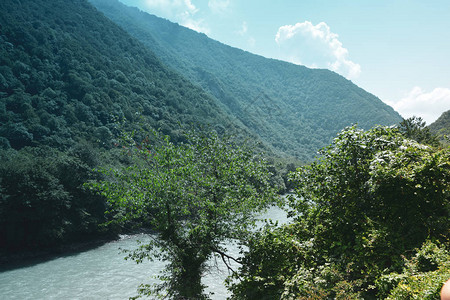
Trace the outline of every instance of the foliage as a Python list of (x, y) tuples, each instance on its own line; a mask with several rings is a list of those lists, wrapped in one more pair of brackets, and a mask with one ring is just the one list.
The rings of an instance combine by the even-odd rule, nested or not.
[[(183, 142), (183, 137), (179, 130), (185, 126), (210, 124), (218, 132), (236, 133), (258, 139), (258, 135), (271, 135), (253, 114), (251, 128), (262, 128), (250, 136), (245, 125), (229, 109), (206, 92), (163, 64), (151, 51), (108, 19), (85, 0), (23, 0), (19, 1), (2, 0), (0, 7), (0, 155), (12, 159), (2, 161), (2, 174), (10, 174), (16, 181), (8, 182), (6, 177), (2, 184), (9, 184), (9, 188), (3, 187), (2, 201), (0, 209), (5, 216), (21, 216), (22, 225), (13, 226), (13, 219), (4, 218), (2, 233), (7, 232), (9, 237), (1, 240), (8, 244), (2, 249), (24, 250), (76, 239), (86, 233), (86, 226), (81, 224), (89, 224), (89, 233), (98, 232), (97, 224), (103, 222), (103, 215), (98, 213), (102, 201), (96, 198), (91, 208), (89, 198), (78, 187), (83, 181), (91, 178), (85, 164), (73, 151), (82, 144), (90, 149), (98, 160), (94, 165), (126, 162), (124, 158), (115, 160), (117, 130), (117, 119), (125, 120), (129, 130), (140, 129), (142, 124), (151, 128), (160, 128), (164, 134), (170, 135), (173, 142)], [(30, 224), (45, 217), (42, 237), (38, 234), (27, 234), (26, 240), (19, 238), (26, 228), (33, 228)], [(29, 200), (26, 195), (33, 195), (33, 206), (21, 215), (22, 207)], [(272, 178), (274, 183), (284, 184), (281, 179), (287, 172), (281, 171)], [(80, 175), (72, 183), (62, 171)], [(238, 94), (256, 96), (254, 89), (251, 93), (245, 89), (237, 89)], [(307, 136), (322, 130), (315, 127), (304, 131)], [(14, 194), (13, 188), (20, 186), (28, 193)], [(55, 214), (48, 210), (43, 213), (44, 203), (49, 203)], [(12, 228), (18, 228), (17, 239), (13, 238)], [(316, 149), (312, 146), (306, 146), (311, 154)], [(206, 72), (205, 80), (214, 83)], [(265, 110), (255, 106), (255, 113)], [(282, 138), (296, 140), (293, 135)], [(243, 109), (242, 102), (235, 109)], [(60, 163), (61, 159), (72, 164)], [(48, 238), (49, 243), (45, 243), (43, 237)], [(248, 78), (238, 79), (245, 83)], [(230, 85), (230, 89), (234, 91), (235, 85)], [(205, 54), (198, 51), (197, 56)], [(279, 148), (287, 146), (281, 143)], [(208, 58), (208, 63), (215, 62)], [(233, 68), (233, 73), (240, 68)]]
[(275, 187), (279, 192), (281, 194), (285, 194), (292, 190), (293, 186), (291, 181), (289, 181), (289, 176), (290, 172), (295, 171), (297, 167), (304, 164), (300, 161), (292, 157), (287, 158), (277, 157), (266, 155), (268, 156), (267, 161), (268, 165), (268, 169), (271, 174), (271, 185)]
[(241, 269), (227, 280), (228, 289), (233, 293), (230, 299), (321, 299), (329, 298), (338, 299), (361, 299), (361, 292), (357, 289), (361, 287), (362, 281), (358, 280), (349, 281), (346, 275), (352, 269), (350, 264), (343, 273), (337, 264), (328, 260), (324, 261), (319, 249), (315, 248), (314, 239), (305, 239), (309, 234), (306, 230), (305, 224), (301, 222), (291, 224), (278, 227), (273, 224), (255, 233), (247, 244), (249, 250), (244, 253)]
[[(314, 294), (317, 299), (325, 297), (348, 299), (375, 298), (378, 290), (375, 284), (381, 276), (401, 270), (403, 264), (402, 255), (407, 257), (427, 239), (446, 241), (450, 234), (449, 220), (450, 208), (450, 153), (447, 149), (440, 150), (405, 138), (396, 128), (378, 127), (365, 131), (352, 126), (342, 131), (335, 139), (332, 144), (321, 151), (321, 158), (292, 174), (292, 180), (297, 184), (296, 197), (290, 199), (291, 214), (297, 217), (293, 230), (286, 234), (284, 229), (276, 229), (277, 234), (285, 236), (276, 240), (283, 244), (279, 248), (290, 248), (294, 240), (299, 247), (295, 256), (281, 256), (280, 268), (267, 273), (279, 274), (288, 266), (295, 267), (295, 275), (288, 271), (283, 285), (266, 274), (259, 281), (255, 279), (268, 266), (264, 257), (271, 254), (260, 254), (261, 247), (251, 244), (245, 256), (250, 265), (258, 266), (258, 270), (253, 270), (248, 266), (240, 270), (243, 280), (231, 289), (239, 292), (237, 299), (251, 299), (241, 296), (268, 285), (276, 286), (277, 292), (287, 299), (305, 297)], [(273, 240), (263, 246), (270, 251)]]
[(118, 1), (106, 0), (90, 0), (94, 5), (108, 17), (121, 26), (153, 51), (168, 65), (177, 70), (216, 98), (230, 115), (241, 122), (251, 132), (258, 137), (276, 153), (283, 156), (293, 156), (305, 162), (313, 160), (318, 149), (330, 143), (331, 139), (344, 127), (356, 123), (367, 129), (375, 125), (392, 125), (401, 121), (401, 117), (390, 107), (374, 96), (359, 88), (351, 82), (331, 71), (312, 69), (284, 62), (266, 58), (224, 45), (202, 34), (122, 4)]
[[(322, 152), (323, 157), (295, 174), (293, 178), (298, 182), (297, 194), (300, 199), (293, 204), (299, 213), (311, 219), (313, 225), (323, 226), (316, 234), (316, 240), (319, 236), (324, 237), (322, 246), (332, 250), (337, 255), (352, 256), (355, 260), (354, 250), (361, 250), (361, 264), (366, 264), (370, 261), (381, 270), (392, 265), (398, 255), (421, 244), (427, 236), (439, 237), (440, 234), (448, 235), (447, 221), (448, 215), (449, 152), (439, 151), (404, 138), (394, 129), (380, 127), (364, 132), (353, 127), (345, 130), (335, 139), (332, 145)], [(388, 251), (378, 251), (387, 247)]]
[(449, 110), (445, 112), (444, 112), (435, 122), (429, 125), (429, 128), (431, 132), (440, 137), (441, 141), (442, 142), (447, 145), (449, 145), (450, 143), (450, 110)]
[(409, 259), (404, 258), (404, 265), (402, 273), (393, 273), (382, 276), (377, 282), (380, 292), (378, 297), (387, 299), (422, 299), (427, 300), (439, 299), (440, 291), (443, 285), (450, 277), (450, 256), (448, 248), (430, 241), (426, 241), (413, 257)]
[(0, 135), (8, 140), (11, 147), (19, 149), (25, 146), (48, 145), (55, 148), (66, 149), (80, 137), (92, 143), (108, 149), (113, 145), (110, 132), (114, 132), (116, 117), (127, 120), (136, 127), (141, 116), (154, 128), (160, 127), (175, 138), (179, 124), (209, 124), (231, 129), (231, 122), (211, 97), (179, 75), (165, 67), (151, 52), (92, 7), (87, 1), (26, 0), (20, 1), (4, 0), (0, 5), (0, 20), (2, 25), (0, 35), (0, 56), (1, 74), (0, 83)]
[(97, 174), (92, 171), (95, 164), (91, 148), (81, 145), (72, 149), (72, 156), (47, 148), (25, 148), (20, 151), (9, 150), (1, 153), (0, 172), (0, 241), (2, 253), (11, 253), (26, 250), (30, 251), (38, 249), (55, 247), (63, 243), (86, 240), (93, 236), (98, 236), (101, 232), (98, 224), (104, 222), (104, 199), (86, 190), (82, 186), (85, 180), (98, 178)]
[(237, 273), (227, 280), (227, 284), (232, 294), (231, 299), (279, 299), (283, 291), (285, 281), (295, 275), (299, 263), (313, 258), (307, 254), (312, 250), (307, 247), (311, 244), (307, 242), (300, 244), (294, 235), (297, 231), (296, 224), (277, 227), (273, 224), (266, 224), (266, 226), (255, 232), (248, 240), (246, 244), (249, 250), (244, 256), (242, 260), (242, 265)]
[(413, 116), (413, 117), (403, 120), (399, 125), (399, 129), (402, 134), (406, 137), (414, 140), (420, 143), (435, 146), (439, 146), (439, 138), (434, 134), (431, 131), (426, 125), (425, 121), (423, 121), (421, 117), (417, 117)]
[(263, 162), (248, 149), (237, 145), (229, 138), (219, 138), (214, 131), (206, 134), (192, 133), (185, 135), (186, 143), (175, 145), (166, 136), (162, 138), (157, 131), (129, 152), (134, 158), (134, 164), (125, 169), (104, 171), (113, 179), (92, 185), (108, 198), (110, 209), (118, 223), (131, 220), (150, 225), (156, 234), (154, 240), (140, 247), (137, 251), (130, 253), (129, 257), (139, 262), (146, 258), (153, 259), (154, 257), (170, 262), (165, 270), (167, 276), (161, 276), (164, 282), (152, 290), (144, 291), (144, 294), (167, 293), (168, 297), (175, 299), (202, 299), (207, 297), (203, 292), (201, 277), (206, 268), (206, 261), (215, 253), (222, 257), (224, 263), (229, 258), (223, 245), (226, 240), (244, 238), (247, 228), (254, 223), (254, 212), (262, 209), (274, 200), (274, 193), (269, 184), (269, 175)]

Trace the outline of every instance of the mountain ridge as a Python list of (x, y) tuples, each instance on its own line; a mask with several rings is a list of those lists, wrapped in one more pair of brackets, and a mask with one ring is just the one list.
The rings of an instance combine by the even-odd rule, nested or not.
[[(263, 57), (240, 49), (225, 45), (202, 34), (174, 23), (127, 6), (117, 1), (91, 0), (94, 5), (108, 17), (122, 27), (152, 50), (165, 63), (178, 71), (207, 91), (225, 106), (231, 114), (278, 153), (289, 156), (294, 156), (306, 161), (312, 160), (318, 149), (328, 144), (339, 130), (356, 122), (362, 127), (367, 129), (375, 125), (394, 125), (402, 120), (399, 114), (375, 96), (365, 91), (340, 75), (326, 69), (312, 69), (282, 61)], [(260, 95), (265, 95), (266, 101), (256, 101)]]

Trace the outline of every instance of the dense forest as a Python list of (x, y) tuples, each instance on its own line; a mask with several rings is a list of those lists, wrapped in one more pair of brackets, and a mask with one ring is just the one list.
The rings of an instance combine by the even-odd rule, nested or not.
[(333, 137), (344, 127), (357, 123), (363, 128), (368, 129), (375, 125), (393, 125), (401, 121), (400, 115), (376, 97), (363, 90), (341, 76), (328, 70), (311, 69), (301, 66), (255, 55), (220, 43), (209, 38), (205, 35), (157, 17), (126, 6), (116, 0), (92, 0), (91, 2), (102, 12), (155, 52), (163, 61), (186, 76), (217, 98), (230, 114), (245, 125), (250, 131), (259, 136), (274, 152), (299, 158), (304, 161), (311, 161), (315, 156), (318, 149), (330, 143)]
[(0, 226), (0, 251), (12, 251), (52, 247), (63, 242), (86, 239), (99, 233), (98, 224), (104, 222), (104, 200), (81, 187), (83, 183), (98, 176), (92, 170), (100, 165), (126, 163), (126, 158), (117, 155), (117, 135), (119, 124), (129, 130), (144, 128), (157, 128), (177, 141), (182, 126), (209, 126), (218, 130), (239, 133), (244, 131), (235, 126), (210, 96), (181, 76), (165, 67), (149, 50), (101, 14), (86, 1), (0, 1), (0, 181), (1, 185)]
[(70, 7), (65, 7), (65, 3), (57, 3), (53, 5), (52, 1), (28, 2), (2, 1), (1, 14), (1, 93), (2, 99), (1, 114), (2, 128), (3, 144), (18, 150), (24, 146), (47, 145), (58, 148), (65, 148), (78, 138), (95, 141), (99, 139), (109, 147), (108, 135), (114, 125), (114, 117), (135, 123), (142, 114), (151, 127), (161, 127), (164, 132), (173, 135), (178, 123), (186, 124), (197, 123), (229, 126), (230, 122), (218, 106), (200, 89), (195, 87), (182, 77), (166, 68), (152, 53), (100, 14), (85, 1), (70, 2)]

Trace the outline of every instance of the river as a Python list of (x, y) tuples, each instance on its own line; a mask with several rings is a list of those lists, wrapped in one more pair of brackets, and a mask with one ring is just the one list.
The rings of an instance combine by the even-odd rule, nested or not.
[[(164, 267), (164, 262), (158, 261), (146, 261), (140, 264), (124, 260), (124, 256), (119, 249), (132, 249), (137, 247), (137, 240), (144, 240), (150, 238), (144, 234), (129, 236), (124, 236), (119, 240), (108, 243), (94, 249), (64, 256), (57, 257), (51, 260), (33, 263), (26, 266), (5, 271), (0, 273), (0, 299), (10, 300), (17, 299), (23, 300), (28, 299), (108, 299), (126, 299), (137, 294), (136, 289), (140, 283), (154, 283), (159, 282), (154, 278)], [(218, 300), (226, 299), (228, 293), (223, 283), (228, 273), (219, 261), (210, 260), (210, 264), (215, 265), (217, 262), (218, 268), (212, 268), (211, 272), (203, 277), (203, 283), (208, 287), (206, 291), (214, 293), (210, 298)], [(276, 207), (272, 207), (259, 219), (273, 219), (285, 224), (288, 220), (285, 212)], [(231, 255), (238, 255), (238, 250), (235, 245), (231, 244), (227, 246)]]

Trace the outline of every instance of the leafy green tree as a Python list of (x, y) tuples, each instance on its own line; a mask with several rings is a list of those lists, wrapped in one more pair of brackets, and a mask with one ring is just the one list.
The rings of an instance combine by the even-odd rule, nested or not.
[(98, 173), (91, 170), (99, 163), (95, 160), (96, 153), (85, 144), (76, 145), (69, 153), (63, 153), (47, 147), (29, 147), (16, 151), (12, 149), (0, 150), (0, 254), (16, 253), (20, 251), (33, 251), (44, 248), (48, 249), (55, 248), (69, 242), (84, 241), (101, 235), (104, 228), (99, 228), (99, 224), (104, 223), (105, 202), (103, 198), (84, 188), (83, 183), (87, 180), (99, 179)]
[(110, 211), (115, 217), (117, 222), (134, 221), (151, 225), (156, 232), (155, 239), (128, 255), (139, 263), (146, 258), (150, 259), (158, 258), (169, 262), (165, 276), (161, 276), (163, 283), (154, 288), (144, 286), (141, 292), (146, 295), (164, 293), (171, 299), (207, 299), (200, 279), (207, 266), (205, 262), (215, 254), (219, 255), (231, 270), (224, 245), (225, 240), (245, 238), (246, 231), (254, 222), (254, 213), (262, 209), (275, 200), (275, 194), (269, 183), (269, 175), (263, 161), (250, 150), (245, 147), (237, 145), (228, 138), (219, 138), (216, 133), (202, 134), (189, 134), (185, 137), (186, 143), (176, 145), (154, 131), (154, 136), (135, 146), (134, 150), (129, 153), (135, 156), (134, 164), (126, 169), (104, 171), (113, 179), (92, 185), (107, 197), (110, 205)]
[(274, 224), (266, 224), (266, 226), (255, 232), (248, 240), (246, 244), (249, 250), (241, 260), (242, 264), (238, 272), (234, 273), (226, 282), (229, 289), (232, 293), (231, 299), (259, 299), (263, 300), (280, 299), (283, 292), (286, 279), (291, 278), (296, 274), (298, 265), (312, 259), (309, 255), (308, 243), (304, 244), (307, 247), (301, 247), (296, 236), (300, 233), (298, 224), (291, 224), (278, 227)]
[(435, 146), (439, 146), (439, 137), (432, 132), (426, 125), (425, 121), (420, 117), (413, 116), (413, 117), (403, 120), (399, 125), (399, 129), (402, 134), (407, 138), (415, 140), (420, 143)]
[(449, 236), (448, 220), (450, 209), (449, 204), (450, 160), (448, 151), (437, 151), (433, 148), (405, 138), (394, 128), (378, 127), (368, 131), (363, 131), (353, 127), (341, 132), (331, 145), (322, 152), (322, 158), (294, 174), (294, 180), (298, 182), (297, 197), (293, 204), (300, 216), (308, 218), (309, 229), (313, 232), (316, 246), (324, 250), (329, 258), (341, 260), (341, 264), (353, 264), (349, 278), (360, 278), (360, 273), (367, 277), (366, 289), (374, 279), (387, 269), (395, 270), (399, 267), (401, 255), (421, 245), (427, 237), (440, 238)]
[[(317, 298), (364, 299), (376, 298), (377, 290), (375, 283), (381, 275), (401, 271), (403, 264), (402, 256), (409, 256), (428, 239), (446, 241), (450, 236), (449, 218), (450, 214), (450, 150), (438, 149), (405, 138), (397, 128), (377, 127), (367, 131), (354, 127), (344, 129), (334, 140), (332, 144), (321, 151), (321, 157), (311, 164), (298, 169), (291, 178), (297, 184), (296, 197), (290, 199), (291, 214), (296, 216), (295, 226), (290, 229), (276, 229), (274, 234), (284, 236), (266, 244), (264, 249), (271, 249), (271, 244), (282, 243), (277, 249), (294, 249), (296, 256), (284, 255), (276, 256), (282, 263), (275, 273), (282, 275), (280, 271), (288, 265), (296, 266), (294, 271), (286, 272), (283, 284), (260, 271), (267, 270), (269, 263), (264, 258), (271, 254), (258, 255), (263, 248), (258, 243), (249, 245), (249, 250), (243, 261), (250, 258), (249, 264), (258, 266), (256, 273), (247, 266), (240, 269), (243, 280), (232, 288), (239, 291), (265, 286), (278, 286), (277, 292), (284, 299), (307, 299), (313, 290)], [(245, 297), (236, 299), (251, 299)]]

